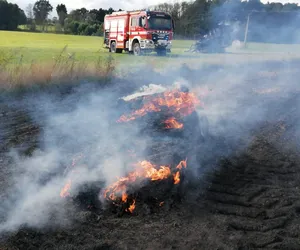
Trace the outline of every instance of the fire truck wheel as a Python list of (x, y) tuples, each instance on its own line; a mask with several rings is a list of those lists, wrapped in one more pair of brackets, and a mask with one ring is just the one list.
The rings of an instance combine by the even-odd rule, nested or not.
[(116, 49), (117, 51), (116, 46), (116, 42), (112, 41), (114, 42), (111, 42), (110, 47), (110, 52), (112, 53), (116, 53)]
[(135, 42), (133, 46), (133, 53), (136, 57), (137, 56), (141, 55), (141, 51), (140, 44), (137, 42)]

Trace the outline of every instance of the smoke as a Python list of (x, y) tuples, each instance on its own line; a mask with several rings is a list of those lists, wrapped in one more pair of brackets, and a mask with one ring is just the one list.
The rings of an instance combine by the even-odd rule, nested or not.
[[(231, 143), (239, 143), (240, 138), (250, 138), (254, 128), (266, 121), (274, 122), (282, 118), (283, 114), (292, 108), (291, 106), (280, 107), (279, 103), (293, 94), (296, 89), (297, 75), (295, 71), (299, 62), (294, 60), (292, 55), (285, 52), (295, 52), (296, 45), (290, 45), (299, 43), (300, 34), (298, 27), (300, 15), (298, 11), (266, 11), (262, 3), (258, 1), (226, 1), (221, 5), (211, 6), (211, 18), (210, 22), (211, 28), (221, 32), (221, 38), (219, 37), (220, 33), (212, 30), (210, 38), (206, 40), (209, 45), (214, 44), (215, 40), (219, 41), (213, 46), (218, 46), (220, 39), (225, 44), (230, 41), (226, 50), (229, 54), (216, 55), (218, 66), (208, 66), (201, 69), (192, 70), (185, 74), (185, 77), (194, 89), (200, 92), (205, 89), (210, 91), (205, 100), (206, 106), (205, 110), (199, 110), (199, 116), (204, 115), (208, 118), (210, 125), (210, 131), (214, 136), (232, 138)], [(241, 50), (246, 33), (247, 44), (246, 50)], [(191, 62), (190, 68), (193, 66)]]
[[(137, 154), (142, 154), (147, 144), (146, 138), (138, 138), (139, 128), (131, 123), (130, 126), (116, 123), (117, 118), (121, 115), (124, 110), (116, 108), (116, 104), (120, 96), (112, 92), (112, 89), (86, 93), (81, 87), (67, 98), (60, 101), (50, 96), (44, 95), (37, 99), (26, 100), (29, 108), (34, 119), (42, 126), (43, 132), (40, 139), (42, 149), (34, 152), (32, 156), (28, 157), (21, 156), (12, 150), (11, 155), (14, 159), (15, 164), (14, 168), (19, 170), (14, 176), (15, 185), (9, 192), (9, 198), (1, 203), (1, 211), (6, 211), (6, 220), (0, 227), (1, 231), (9, 231), (14, 230), (23, 225), (34, 227), (43, 227), (55, 219), (56, 223), (60, 221), (65, 224), (68, 208), (64, 199), (60, 197), (60, 192), (63, 187), (70, 179), (72, 180), (71, 189), (72, 194), (76, 193), (83, 184), (102, 181), (107, 185), (112, 183), (116, 178), (126, 175), (126, 164), (130, 159), (128, 151), (132, 146), (132, 142), (138, 142), (138, 147), (134, 148)], [(77, 155), (80, 160), (72, 166), (72, 159)]]
[[(35, 121), (42, 129), (40, 140), (40, 149), (35, 151), (31, 157), (20, 156), (16, 151), (10, 151), (14, 163), (10, 166), (15, 169), (12, 182), (16, 184), (8, 190), (7, 198), (1, 201), (0, 210), (6, 216), (0, 225), (0, 232), (13, 231), (24, 225), (34, 227), (43, 227), (57, 223), (64, 225), (69, 214), (70, 204), (64, 199), (60, 197), (60, 192), (64, 185), (71, 179), (71, 191), (73, 195), (79, 192), (83, 184), (97, 182), (101, 182), (105, 185), (109, 185), (118, 177), (124, 176), (130, 168), (127, 164), (131, 159), (130, 150), (134, 149), (136, 154), (143, 157), (148, 145), (152, 143), (149, 138), (140, 136), (140, 127), (134, 123), (119, 125), (116, 121), (120, 116), (127, 111), (125, 107), (119, 105), (120, 98), (127, 100), (141, 95), (140, 90), (147, 94), (163, 91), (168, 87), (181, 85), (185, 86), (203, 98), (205, 108), (196, 110), (202, 127), (201, 118), (206, 117), (209, 123), (209, 137), (200, 145), (189, 145), (202, 147), (199, 155), (200, 161), (208, 157), (216, 162), (220, 155), (227, 155), (234, 151), (239, 145), (241, 138), (245, 138), (245, 146), (249, 142), (252, 130), (265, 121), (276, 121), (282, 117), (277, 114), (284, 114), (292, 110), (294, 103), (281, 106), (283, 102), (278, 96), (286, 100), (297, 89), (296, 84), (299, 75), (295, 69), (297, 65), (293, 62), (271, 64), (262, 62), (261, 57), (255, 62), (248, 62), (248, 55), (241, 55), (237, 57), (225, 55), (221, 56), (223, 65), (198, 67), (192, 64), (202, 64), (201, 59), (197, 59), (179, 69), (168, 63), (162, 73), (153, 75), (145, 69), (140, 69), (136, 76), (129, 74), (129, 83), (122, 81), (117, 85), (119, 89), (112, 87), (100, 90), (90, 85), (83, 85), (79, 87), (66, 97), (61, 98), (55, 95), (46, 94), (27, 98), (25, 107)], [(135, 82), (154, 82), (134, 93), (128, 91), (141, 85)], [(270, 88), (275, 89), (277, 94), (260, 94), (260, 92)], [(221, 147), (215, 142), (216, 138), (226, 141), (225, 146)], [(77, 155), (80, 159), (76, 164), (72, 165), (72, 159)], [(264, 75), (272, 74), (278, 72), (274, 79)], [(238, 27), (234, 26), (234, 35), (238, 34)], [(286, 33), (278, 33), (278, 37), (286, 36)], [(295, 119), (295, 126), (299, 125), (299, 119)], [(213, 169), (213, 163), (208, 166)], [(125, 88), (124, 85), (133, 83)], [(219, 8), (218, 13), (223, 13)]]
[[(140, 160), (146, 159), (149, 147), (153, 142), (151, 138), (147, 136), (141, 137), (140, 132), (142, 128), (139, 123), (116, 123), (120, 116), (129, 111), (123, 102), (144, 95), (149, 95), (186, 84), (181, 81), (173, 84), (158, 85), (152, 84), (138, 88), (135, 93), (129, 94), (117, 88), (111, 87), (99, 90), (88, 84), (74, 89), (71, 93), (63, 97), (56, 94), (43, 93), (38, 96), (27, 96), (19, 108), (26, 109), (35, 123), (39, 125), (41, 129), (38, 148), (29, 156), (23, 156), (16, 150), (12, 149), (10, 153), (14, 163), (10, 167), (15, 169), (11, 182), (15, 184), (7, 190), (8, 194), (1, 204), (0, 209), (5, 217), (0, 226), (0, 232), (14, 231), (23, 226), (39, 228), (56, 225), (64, 225), (68, 222), (70, 211), (75, 209), (68, 201), (60, 196), (61, 189), (67, 184), (71, 185), (69, 192), (74, 196), (80, 192), (85, 184), (96, 183), (100, 186), (105, 187), (115, 182), (117, 177), (125, 176), (133, 168), (128, 164), (133, 162), (132, 153)], [(103, 200), (99, 192), (99, 201)]]
[[(300, 33), (298, 28), (298, 24), (300, 19), (299, 11), (290, 6), (280, 6), (280, 2), (275, 9), (275, 5), (269, 4), (265, 5), (259, 1), (233, 1), (229, 0), (220, 5), (212, 5), (210, 10), (212, 15), (209, 23), (212, 30), (214, 33), (214, 29), (221, 30), (224, 44), (227, 41), (239, 41), (244, 42), (244, 38), (249, 43), (267, 43), (263, 45), (259, 45), (263, 47), (258, 51), (262, 53), (269, 52), (295, 52), (294, 48), (291, 46), (283, 46), (287, 44), (300, 44)], [(251, 50), (252, 46), (249, 47)]]
[(266, 14), (259, 12), (254, 12), (250, 15), (249, 30), (249, 41), (261, 42), (281, 44), (294, 44), (300, 42), (300, 34), (298, 29), (298, 25), (300, 18), (300, 14), (296, 11), (292, 11), (288, 12), (275, 12)]
[[(181, 69), (162, 73), (160, 80), (167, 83), (161, 85), (151, 84), (137, 89), (136, 93), (128, 93), (113, 87), (99, 90), (89, 85), (83, 85), (74, 90), (70, 95), (61, 98), (56, 95), (47, 94), (27, 98), (25, 107), (31, 116), (42, 129), (40, 137), (40, 149), (35, 151), (31, 157), (20, 156), (17, 152), (12, 151), (15, 171), (13, 179), (14, 186), (10, 188), (7, 197), (1, 204), (0, 208), (5, 214), (5, 218), (0, 227), (0, 231), (13, 231), (24, 225), (41, 228), (56, 224), (66, 225), (71, 205), (65, 199), (60, 197), (60, 191), (68, 181), (72, 180), (70, 193), (75, 194), (79, 192), (84, 184), (98, 182), (106, 186), (115, 181), (117, 177), (124, 176), (130, 168), (128, 164), (132, 159), (130, 154), (131, 150), (142, 158), (146, 157), (147, 148), (152, 142), (150, 138), (140, 136), (140, 127), (137, 123), (119, 124), (115, 122), (120, 116), (128, 111), (120, 100), (126, 100), (147, 94), (151, 94), (163, 91), (169, 88), (184, 86), (197, 94), (204, 103), (205, 107), (197, 110), (200, 122), (197, 126), (205, 126), (201, 122), (201, 118), (206, 117), (209, 122), (209, 133), (203, 142), (198, 145), (182, 145), (188, 148), (202, 148), (193, 151), (202, 162), (210, 158), (208, 168), (213, 169), (213, 165), (220, 156), (230, 154), (239, 147), (240, 140), (245, 139), (245, 145), (249, 142), (252, 129), (265, 120), (274, 121), (278, 118), (277, 113), (270, 114), (270, 109), (276, 110), (274, 103), (278, 102), (278, 95), (263, 95), (258, 93), (262, 90), (272, 88), (283, 90), (279, 93), (287, 98), (295, 88), (295, 75), (290, 73), (295, 69), (289, 64), (272, 65), (283, 72), (273, 82), (257, 73), (269, 73), (264, 64), (260, 63), (244, 65), (226, 66), (212, 66), (193, 69), (186, 65)], [(290, 106), (281, 107), (277, 104), (280, 112), (290, 110)], [(188, 159), (188, 165), (195, 169), (202, 167), (196, 165)], [(217, 143), (219, 139), (226, 141), (222, 147)], [(183, 74), (186, 69), (190, 69), (189, 74)], [(72, 165), (73, 158), (76, 163)]]

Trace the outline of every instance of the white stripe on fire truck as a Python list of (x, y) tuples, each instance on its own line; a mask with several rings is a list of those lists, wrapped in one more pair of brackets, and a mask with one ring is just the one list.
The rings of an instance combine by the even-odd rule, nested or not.
[(137, 35), (138, 34), (142, 35), (147, 34), (147, 31), (143, 31), (139, 32), (130, 32), (131, 35)]

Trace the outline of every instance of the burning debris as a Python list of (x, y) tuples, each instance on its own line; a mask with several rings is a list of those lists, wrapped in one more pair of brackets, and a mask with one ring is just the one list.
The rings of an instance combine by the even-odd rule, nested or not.
[[(129, 115), (123, 115), (119, 118), (117, 122), (126, 122), (134, 120), (139, 117), (145, 116), (147, 114), (151, 112), (161, 112), (165, 111), (170, 114), (175, 115), (166, 119), (163, 123), (165, 124), (165, 128), (170, 129), (180, 129), (184, 127), (183, 123), (179, 122), (178, 119), (191, 114), (195, 111), (196, 106), (202, 106), (202, 102), (198, 99), (194, 93), (180, 91), (178, 90), (171, 91), (167, 91), (160, 93), (155, 96), (147, 96), (143, 97), (143, 106), (139, 109), (136, 110)], [(130, 101), (135, 100), (134, 98)]]
[[(137, 196), (136, 189), (137, 187), (140, 188), (152, 182), (159, 182), (168, 181), (172, 180), (172, 185), (178, 185), (181, 181), (182, 170), (187, 167), (187, 159), (179, 162), (176, 167), (169, 166), (171, 165), (159, 166), (154, 164), (149, 161), (145, 160), (132, 164), (134, 170), (128, 173), (126, 176), (117, 178), (117, 181), (101, 190), (99, 190), (101, 197), (105, 199), (105, 201), (114, 206), (124, 208), (124, 212), (132, 213), (135, 209)], [(61, 198), (73, 197), (72, 196), (70, 191), (72, 182), (70, 178), (61, 190), (60, 194)], [(165, 201), (161, 201), (158, 206), (161, 206)], [(89, 204), (88, 207), (92, 207)]]
[[(98, 194), (100, 191), (100, 200), (113, 206), (120, 208), (124, 212), (132, 214), (134, 212), (139, 200), (143, 200), (139, 195), (140, 190), (155, 183), (153, 187), (157, 187), (156, 183), (161, 183), (171, 188), (179, 185), (182, 181), (183, 173), (183, 169), (187, 168), (187, 159), (184, 151), (181, 150), (181, 156), (171, 157), (167, 159), (163, 160), (157, 157), (151, 160), (137, 160), (136, 163), (132, 164), (129, 172), (124, 177), (117, 177), (117, 181), (106, 187), (99, 187)], [(133, 103), (134, 109), (129, 115), (122, 114), (117, 121), (117, 124), (135, 120), (139, 117), (149, 116), (153, 120), (157, 118), (156, 114), (162, 114), (159, 124), (166, 130), (172, 129), (175, 130), (186, 130), (183, 117), (188, 117), (195, 113), (196, 106), (202, 106), (202, 102), (198, 99), (194, 93), (190, 93), (187, 89), (183, 90), (175, 89), (157, 93), (151, 93), (151, 95), (134, 97), (128, 101), (131, 103), (138, 100), (138, 102), (141, 106), (137, 108)], [(72, 182), (70, 178), (61, 190), (60, 195), (63, 198), (72, 196), (70, 193)], [(84, 156), (81, 155), (73, 160), (72, 167), (74, 167), (77, 161)], [(158, 207), (161, 207), (165, 201), (161, 198), (157, 203)], [(135, 150), (131, 149), (128, 151), (131, 156)], [(141, 157), (137, 157), (134, 152), (135, 159), (141, 159)], [(161, 162), (167, 162), (167, 164), (161, 164)], [(146, 126), (150, 126), (147, 121)], [(174, 141), (171, 136), (170, 141)], [(130, 162), (134, 162), (133, 158)], [(70, 171), (74, 172), (74, 168)], [(149, 145), (150, 148), (154, 145)]]
[(183, 127), (183, 123), (177, 121), (175, 117), (171, 117), (164, 121), (165, 127), (165, 128), (170, 129), (182, 129)]
[[(148, 161), (141, 161), (135, 164), (135, 170), (129, 173), (126, 177), (118, 178), (118, 180), (103, 191), (103, 196), (107, 201), (111, 202), (116, 205), (126, 203), (130, 200), (129, 207), (124, 210), (131, 213), (135, 210), (136, 199), (132, 198), (130, 192), (130, 186), (140, 186), (142, 182), (152, 181), (153, 182), (162, 181), (166, 179), (173, 178), (174, 185), (180, 184), (180, 172), (182, 169), (187, 167), (187, 159), (179, 163), (174, 170), (169, 166), (157, 166)], [(162, 203), (159, 204), (162, 205)]]

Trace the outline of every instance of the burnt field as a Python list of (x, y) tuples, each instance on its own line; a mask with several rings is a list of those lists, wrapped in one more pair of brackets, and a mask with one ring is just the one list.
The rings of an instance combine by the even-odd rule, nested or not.
[[(300, 199), (299, 114), (300, 96), (298, 84), (300, 74), (298, 70), (299, 62), (269, 62), (259, 65), (241, 65), (226, 67), (211, 67), (195, 70), (185, 66), (173, 74), (147, 72), (152, 82), (168, 86), (181, 76), (188, 81), (190, 92), (195, 93), (204, 104), (204, 108), (197, 112), (199, 116), (206, 116), (209, 122), (209, 132), (198, 138), (195, 132), (184, 140), (174, 138), (166, 142), (151, 140), (151, 150), (144, 150), (144, 143), (149, 144), (149, 139), (134, 132), (126, 122), (124, 130), (118, 128), (123, 124), (113, 125), (107, 120), (116, 121), (126, 110), (120, 107), (120, 112), (112, 112), (123, 103), (112, 102), (117, 97), (128, 95), (150, 81), (133, 76), (128, 80), (116, 80), (116, 84), (103, 90), (93, 84), (25, 94), (14, 98), (7, 96), (0, 103), (0, 139), (1, 143), (0, 166), (1, 201), (0, 212), (0, 249), (299, 249), (300, 209)], [(148, 161), (157, 161), (159, 165), (164, 165), (166, 161), (171, 164), (170, 171), (166, 169), (150, 174), (152, 179), (145, 184), (129, 187), (119, 200), (111, 195), (109, 202), (102, 206), (104, 196), (99, 195), (100, 189), (114, 182), (116, 176), (126, 176), (122, 162), (138, 159), (132, 147)], [(97, 165), (100, 158), (101, 172), (92, 168), (77, 175), (77, 188), (70, 191), (70, 195), (62, 191), (71, 176), (66, 174), (66, 166), (73, 165), (83, 155), (82, 165)], [(182, 168), (180, 183), (175, 185), (175, 172)], [(184, 161), (187, 156), (186, 167), (174, 168), (180, 161)], [(176, 152), (176, 158), (167, 158)], [(114, 92), (113, 96), (107, 97), (109, 92)], [(165, 173), (168, 178), (161, 177)]]

